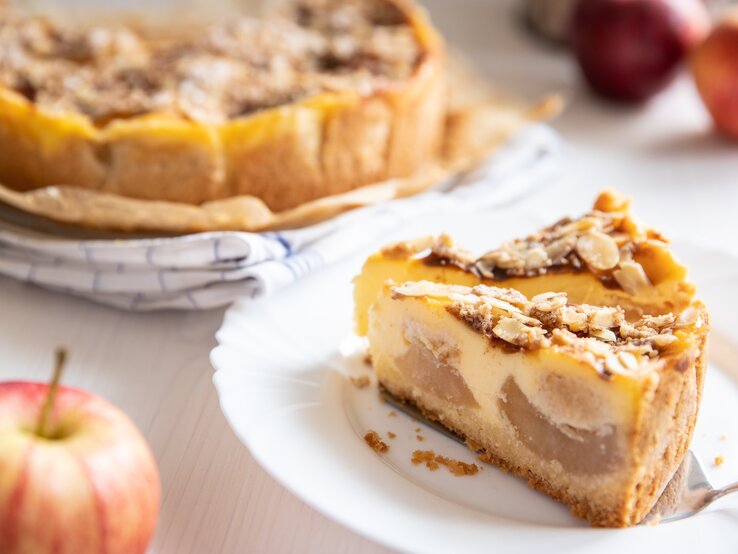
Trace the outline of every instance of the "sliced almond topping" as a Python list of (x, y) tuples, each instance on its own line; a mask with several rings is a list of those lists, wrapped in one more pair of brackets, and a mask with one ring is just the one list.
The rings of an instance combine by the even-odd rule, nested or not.
[(675, 322), (675, 328), (682, 328), (687, 327), (693, 324), (697, 320), (699, 316), (699, 312), (697, 308), (693, 306), (690, 306), (680, 313), (678, 317)]
[(542, 324), (540, 320), (530, 317), (518, 312), (512, 312), (511, 316), (527, 326), (540, 327)]
[(650, 281), (643, 268), (639, 263), (632, 261), (625, 261), (620, 264), (620, 268), (613, 271), (613, 276), (622, 289), (629, 294), (635, 295), (652, 286)]
[(501, 299), (490, 296), (484, 296), (484, 302), (495, 308), (508, 313), (513, 314), (513, 313), (517, 314), (521, 313), (521, 310), (515, 306)]
[(591, 267), (598, 270), (608, 270), (614, 268), (618, 263), (620, 259), (620, 251), (616, 242), (606, 234), (594, 230), (586, 233), (579, 238), (576, 245), (577, 252), (584, 261)]
[(544, 338), (545, 334), (544, 330), (540, 328), (528, 327), (517, 319), (510, 317), (504, 317), (500, 319), (492, 330), (495, 335), (506, 342), (519, 346), (530, 346)]
[(678, 339), (675, 336), (670, 334), (659, 334), (651, 337), (651, 341), (653, 345), (657, 348), (662, 349), (667, 347)]
[(552, 265), (556, 265), (572, 251), (576, 244), (576, 234), (570, 234), (549, 244), (545, 248), (546, 253), (551, 262)]
[(560, 309), (560, 317), (562, 324), (566, 326), (570, 331), (577, 332), (583, 331), (587, 328), (588, 322), (588, 315), (579, 311), (572, 307), (567, 306)]
[(552, 332), (552, 339), (555, 344), (560, 345), (570, 345), (574, 343), (578, 338), (575, 334), (563, 329), (554, 329)]
[(646, 326), (655, 329), (661, 329), (668, 326), (673, 326), (675, 318), (672, 313), (665, 314), (656, 316), (644, 316), (636, 325), (642, 326)]
[(622, 351), (617, 354), (620, 364), (629, 370), (634, 370), (638, 368), (638, 361), (634, 354), (626, 351)]
[(621, 308), (607, 307), (599, 307), (594, 309), (589, 316), (589, 322), (592, 326), (606, 329), (620, 326), (620, 325), (624, 320), (624, 313)]
[(640, 344), (626, 344), (627, 352), (636, 356), (649, 356), (653, 351), (653, 347), (648, 343), (644, 343)]
[(562, 236), (572, 233), (583, 232), (598, 226), (599, 220), (592, 216), (585, 216), (560, 227), (558, 230)]
[(530, 300), (534, 303), (534, 308), (542, 312), (550, 312), (566, 306), (568, 300), (566, 293), (547, 292), (535, 296)]
[(393, 293), (402, 296), (438, 296), (447, 297), (451, 294), (463, 295), (468, 292), (468, 288), (464, 287), (435, 283), (428, 281), (419, 281), (415, 282), (406, 282), (392, 287)]
[(527, 338), (526, 328), (524, 324), (516, 319), (512, 318), (501, 318), (497, 323), (492, 332), (498, 337), (513, 344), (519, 344)]
[(616, 342), (617, 338), (614, 332), (608, 329), (591, 329), (589, 333), (592, 337), (608, 342)]
[(605, 356), (611, 352), (611, 346), (595, 338), (591, 337), (590, 338), (580, 339), (585, 346), (587, 350), (601, 358), (605, 357)]
[(546, 251), (543, 247), (535, 247), (527, 251), (524, 255), (524, 266), (527, 270), (544, 268), (549, 264), (549, 259)]
[(618, 357), (613, 354), (608, 354), (605, 358), (605, 368), (612, 373), (622, 373), (624, 369), (620, 362)]
[(482, 299), (480, 297), (473, 294), (463, 294), (451, 293), (447, 296), (452, 301), (467, 305), (476, 305), (480, 303)]
[(514, 269), (524, 267), (524, 262), (518, 252), (504, 247), (499, 250), (485, 257), (485, 261), (491, 262), (493, 266), (496, 266), (505, 269)]

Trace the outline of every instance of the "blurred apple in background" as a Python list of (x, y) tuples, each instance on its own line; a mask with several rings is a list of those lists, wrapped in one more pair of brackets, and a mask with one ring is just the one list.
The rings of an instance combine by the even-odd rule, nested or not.
[(738, 138), (738, 10), (733, 10), (728, 14), (701, 45), (694, 52), (691, 65), (696, 85), (701, 96), (711, 114), (716, 125), (721, 131), (734, 138)]
[(575, 6), (571, 22), (571, 44), (584, 76), (594, 90), (607, 98), (628, 102), (643, 101), (659, 91), (671, 82), (691, 48), (703, 39), (709, 28), (709, 16), (701, 0), (579, 0)]
[(57, 386), (64, 355), (60, 354), (52, 385), (27, 382), (0, 382), (0, 553), (5, 554), (30, 553), (83, 554), (135, 554), (145, 552), (153, 533), (158, 516), (160, 496), (160, 482), (156, 465), (148, 446), (136, 428), (126, 415), (107, 401), (83, 391)]

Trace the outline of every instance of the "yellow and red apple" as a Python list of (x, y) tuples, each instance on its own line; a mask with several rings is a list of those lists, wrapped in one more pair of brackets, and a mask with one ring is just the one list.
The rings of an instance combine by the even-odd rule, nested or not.
[(695, 51), (691, 61), (692, 70), (697, 88), (718, 129), (734, 138), (738, 138), (738, 10), (732, 10)]
[(0, 551), (4, 554), (36, 553), (79, 554), (135, 554), (145, 552), (153, 533), (158, 516), (160, 497), (160, 482), (157, 468), (149, 447), (128, 417), (111, 403), (84, 391), (33, 382), (0, 382)]

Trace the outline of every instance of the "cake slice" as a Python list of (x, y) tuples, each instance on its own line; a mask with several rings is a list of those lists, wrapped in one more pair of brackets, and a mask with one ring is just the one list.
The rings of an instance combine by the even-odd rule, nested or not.
[(627, 322), (623, 308), (570, 304), (566, 294), (548, 292), (529, 298), (515, 290), (478, 285), (474, 288), (425, 282), (385, 283), (368, 313), (368, 335), (371, 357), (380, 385), (396, 398), (411, 404), (467, 441), (484, 459), (527, 480), (531, 486), (568, 505), (574, 514), (597, 526), (620, 527), (636, 524), (646, 515), (680, 463), (691, 439), (702, 391), (709, 320), (702, 302), (691, 303), (677, 316), (665, 314)]
[(524, 239), (517, 239), (476, 258), (444, 236), (390, 245), (368, 258), (360, 275), (355, 278), (355, 313), (358, 335), (365, 335), (367, 331), (367, 313), (387, 278), (399, 282), (425, 280), (435, 282), (473, 286), (479, 284), (495, 285), (515, 289), (530, 297), (548, 291), (566, 292), (570, 301), (601, 306), (621, 306), (629, 319), (635, 320), (644, 315), (678, 313), (692, 302), (695, 292), (694, 286), (686, 280), (687, 270), (672, 254), (667, 241), (660, 233), (637, 222), (631, 214), (630, 203), (613, 191), (605, 191), (597, 198), (592, 211), (576, 219), (565, 218)]

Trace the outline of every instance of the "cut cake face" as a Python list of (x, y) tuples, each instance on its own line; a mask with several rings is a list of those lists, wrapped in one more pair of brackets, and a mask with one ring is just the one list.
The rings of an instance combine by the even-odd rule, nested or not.
[(409, 403), (460, 436), (485, 459), (528, 480), (533, 487), (556, 498), (594, 525), (619, 527), (636, 524), (647, 514), (687, 450), (697, 414), (706, 364), (705, 346), (710, 323), (702, 302), (693, 303), (679, 315), (645, 316), (637, 321), (627, 321), (624, 309), (571, 304), (564, 293), (545, 293), (529, 299), (517, 291), (481, 285), (473, 288), (425, 282), (386, 283), (370, 310), (368, 333), (372, 360), (380, 385), (396, 398)]

